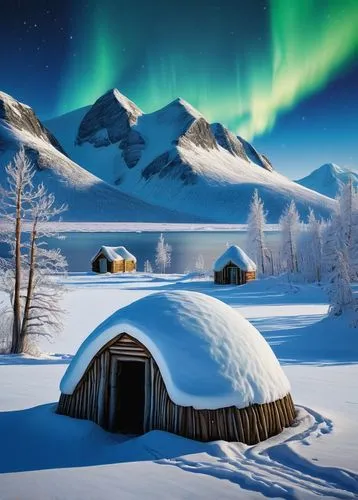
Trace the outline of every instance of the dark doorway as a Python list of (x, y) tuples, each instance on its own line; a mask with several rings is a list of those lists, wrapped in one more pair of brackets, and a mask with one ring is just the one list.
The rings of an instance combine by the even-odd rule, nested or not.
[(116, 428), (119, 432), (129, 434), (143, 434), (144, 430), (144, 415), (145, 393), (145, 363), (134, 361), (118, 361), (117, 398), (116, 418), (117, 422)]

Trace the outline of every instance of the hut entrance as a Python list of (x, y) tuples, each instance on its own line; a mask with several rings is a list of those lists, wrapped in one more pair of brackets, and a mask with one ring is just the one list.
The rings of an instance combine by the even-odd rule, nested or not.
[(116, 429), (118, 432), (130, 434), (143, 434), (144, 430), (145, 385), (145, 363), (136, 361), (119, 361), (117, 373), (117, 388)]
[(236, 284), (237, 282), (237, 275), (238, 269), (235, 267), (230, 267), (228, 268), (229, 274), (229, 283), (232, 284)]
[(99, 259), (99, 269), (100, 273), (106, 273), (107, 271), (107, 262), (106, 258), (103, 257)]

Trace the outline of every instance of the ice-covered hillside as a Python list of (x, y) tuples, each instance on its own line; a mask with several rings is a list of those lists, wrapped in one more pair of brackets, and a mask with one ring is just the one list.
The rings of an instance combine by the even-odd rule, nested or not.
[(342, 168), (333, 163), (328, 163), (323, 165), (304, 178), (296, 181), (299, 184), (324, 195), (329, 197), (334, 198), (338, 195), (342, 185), (347, 183), (351, 179), (355, 187), (358, 187), (358, 172)]
[(102, 180), (75, 163), (66, 156), (60, 144), (52, 134), (43, 126), (34, 113), (31, 108), (0, 92), (0, 183), (4, 185), (6, 181), (5, 165), (11, 161), (20, 148), (24, 147), (27, 154), (37, 168), (36, 180), (45, 184), (49, 191), (55, 193), (58, 203), (68, 203), (69, 209), (62, 218), (68, 221), (134, 221), (163, 222), (167, 221), (176, 222), (184, 219), (191, 222), (195, 217), (153, 206), (126, 193), (122, 193)]
[(268, 159), (253, 148), (248, 142), (232, 133), (221, 124), (209, 124), (202, 115), (183, 99), (177, 99), (156, 112), (145, 114), (132, 102), (114, 89), (101, 96), (93, 105), (48, 121), (46, 125), (59, 140), (72, 159), (97, 176), (124, 192), (132, 194), (148, 202), (159, 204), (167, 209), (182, 210), (206, 218), (214, 222), (246, 222), (248, 208), (254, 189), (258, 189), (268, 211), (268, 222), (276, 222), (287, 203), (294, 198), (302, 215), (306, 215), (310, 206), (320, 215), (328, 216), (334, 205), (332, 200), (296, 184), (274, 170)]

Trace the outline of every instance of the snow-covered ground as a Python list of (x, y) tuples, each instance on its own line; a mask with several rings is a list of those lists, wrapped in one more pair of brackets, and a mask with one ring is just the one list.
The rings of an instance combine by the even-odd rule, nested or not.
[[(249, 283), (243, 287), (217, 286), (208, 281), (176, 275), (163, 276), (138, 274), (117, 276), (113, 275), (72, 274), (68, 279), (68, 292), (64, 299), (67, 312), (64, 333), (50, 344), (44, 339), (40, 347), (51, 354), (40, 358), (0, 356), (0, 472), (0, 500), (26, 499), (175, 498), (261, 498), (265, 497), (307, 499), (322, 496), (330, 498), (358, 498), (358, 334), (341, 320), (326, 319), (327, 304), (323, 291), (316, 285), (295, 286), (273, 278)], [(136, 439), (107, 433), (95, 424), (54, 414), (55, 406), (59, 396), (59, 381), (80, 344), (98, 324), (116, 310), (139, 298), (163, 290), (192, 290), (206, 293), (222, 300), (251, 320), (268, 341), (279, 358), (292, 385), (292, 394), (298, 409), (297, 425), (263, 443), (253, 446), (224, 442), (200, 443), (156, 430)]]

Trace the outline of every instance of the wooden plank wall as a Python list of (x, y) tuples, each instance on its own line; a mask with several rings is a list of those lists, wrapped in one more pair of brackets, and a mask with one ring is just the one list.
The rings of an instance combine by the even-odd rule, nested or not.
[[(136, 270), (136, 264), (134, 261), (130, 260), (125, 261), (123, 260), (118, 260), (111, 262), (110, 263), (107, 259), (107, 272), (115, 273), (124, 272), (131, 272)], [(99, 258), (104, 257), (101, 253), (92, 264), (92, 271), (95, 272), (100, 273)]]
[(247, 444), (254, 444), (276, 434), (292, 424), (295, 418), (295, 410), (290, 393), (281, 399), (274, 402), (260, 405), (255, 404), (243, 409), (238, 409), (234, 406), (216, 410), (197, 410), (192, 407), (184, 407), (177, 405), (170, 399), (158, 367), (148, 351), (138, 342), (129, 336), (125, 334), (116, 338), (96, 355), (72, 395), (61, 395), (57, 410), (58, 413), (78, 418), (87, 419), (94, 421), (106, 429), (114, 428), (114, 405), (115, 396), (113, 392), (111, 405), (111, 390), (115, 392), (113, 373), (114, 365), (118, 359), (140, 360), (146, 362), (146, 374), (147, 378), (144, 423), (144, 432), (156, 429), (175, 433), (189, 438), (207, 441), (221, 439), (229, 441), (240, 441)]
[(234, 406), (216, 410), (197, 410), (192, 407), (181, 407), (172, 402), (169, 397), (157, 365), (152, 359), (153, 386), (152, 390), (154, 402), (150, 422), (150, 429), (166, 430), (186, 437), (203, 441), (209, 441), (221, 439), (228, 441), (238, 441), (248, 444), (254, 444), (279, 433), (286, 427), (290, 426), (293, 422), (296, 414), (293, 402), (290, 393), (281, 399), (274, 402), (260, 405), (256, 404), (240, 410)]
[(246, 282), (251, 280), (256, 279), (256, 272), (254, 271), (246, 272), (248, 271), (242, 271), (239, 267), (234, 264), (230, 262), (220, 271), (214, 271), (214, 279), (215, 283), (220, 284), (234, 284), (230, 282), (230, 272), (229, 267), (233, 267), (237, 269), (236, 280), (237, 285), (245, 284)]

